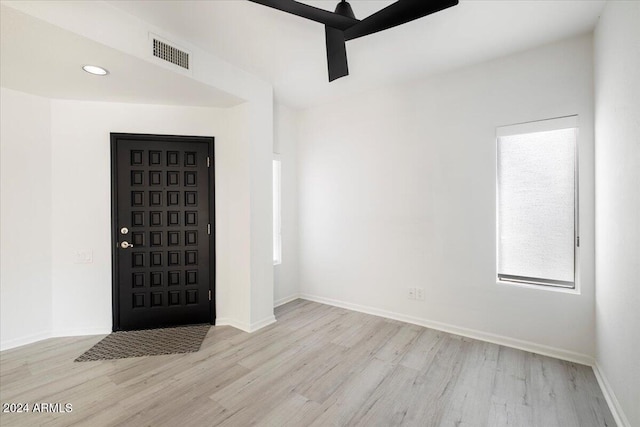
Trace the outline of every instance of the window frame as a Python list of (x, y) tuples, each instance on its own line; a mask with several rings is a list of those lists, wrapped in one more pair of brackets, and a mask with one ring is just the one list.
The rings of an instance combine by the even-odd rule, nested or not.
[[(579, 138), (580, 131), (578, 115), (565, 116), (496, 127), (495, 144), (495, 183), (496, 199), (495, 236), (496, 240), (495, 261), (495, 276), (497, 284), (513, 286), (524, 288), (543, 290), (574, 294), (580, 294), (580, 220), (579, 197), (580, 193), (579, 184)], [(575, 128), (574, 186), (574, 236), (573, 243), (574, 265), (574, 282), (568, 282), (546, 279), (535, 279), (527, 277), (508, 275), (500, 275), (499, 270), (500, 240), (499, 213), (500, 202), (499, 198), (500, 192), (499, 173), (498, 169), (499, 159), (499, 138), (509, 136), (551, 131)]]
[[(272, 160), (272, 184), (273, 206), (273, 264), (274, 266), (282, 264), (282, 162), (279, 154), (274, 154)], [(277, 185), (277, 192), (276, 189), (276, 183)]]

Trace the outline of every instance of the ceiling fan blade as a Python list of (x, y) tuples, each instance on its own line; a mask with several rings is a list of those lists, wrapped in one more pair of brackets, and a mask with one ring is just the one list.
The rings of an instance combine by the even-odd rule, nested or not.
[(355, 24), (344, 31), (345, 37), (347, 41), (371, 34), (397, 26), (453, 6), (458, 5), (458, 0), (399, 0), (389, 6), (366, 18)]
[(349, 75), (346, 51), (346, 45), (343, 31), (325, 25), (326, 44), (329, 80), (330, 82), (337, 79)]
[(344, 30), (359, 22), (357, 19), (335, 13), (291, 0), (249, 0), (249, 1), (276, 9), (305, 18), (312, 20), (337, 29)]

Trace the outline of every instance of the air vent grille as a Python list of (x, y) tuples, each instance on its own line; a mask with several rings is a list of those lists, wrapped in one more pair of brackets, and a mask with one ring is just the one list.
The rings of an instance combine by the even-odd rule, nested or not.
[(188, 70), (189, 68), (189, 54), (157, 39), (153, 39), (153, 54), (154, 56), (174, 64)]

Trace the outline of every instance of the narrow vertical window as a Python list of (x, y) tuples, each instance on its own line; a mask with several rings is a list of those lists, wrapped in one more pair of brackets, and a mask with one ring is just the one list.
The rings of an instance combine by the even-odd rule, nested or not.
[(277, 157), (273, 161), (273, 261), (274, 265), (280, 264), (282, 261), (282, 249), (281, 226), (281, 162)]
[(498, 280), (504, 281), (570, 288), (575, 288), (576, 248), (578, 244), (577, 219), (577, 117), (567, 117), (499, 128), (497, 134), (497, 264)]

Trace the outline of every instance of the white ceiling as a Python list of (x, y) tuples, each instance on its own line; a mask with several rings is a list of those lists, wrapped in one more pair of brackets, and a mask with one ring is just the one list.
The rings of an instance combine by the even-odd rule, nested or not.
[[(1, 6), (0, 20), (0, 84), (4, 87), (49, 98), (117, 102), (216, 107), (227, 107), (239, 104), (242, 100), (205, 84), (95, 42), (5, 6)], [(93, 76), (83, 71), (81, 67), (86, 64), (102, 65), (110, 71), (110, 75), (103, 77)]]
[[(135, 1), (113, 0), (110, 4), (174, 34), (272, 83), (278, 101), (293, 107), (306, 107), (334, 100), (347, 95), (383, 85), (449, 70), (459, 67), (492, 59), (590, 31), (594, 28), (606, 0), (461, 0), (457, 6), (410, 23), (347, 43), (350, 76), (328, 83), (323, 27), (319, 24), (243, 0), (153, 1)], [(391, 1), (350, 0), (356, 16), (361, 19), (393, 2)], [(303, 2), (331, 10), (339, 0)]]
[[(606, 0), (461, 0), (459, 5), (413, 22), (347, 43), (350, 76), (328, 83), (323, 25), (243, 0), (156, 0), (136, 1), (114, 0), (107, 3), (182, 38), (272, 83), (277, 101), (293, 107), (303, 108), (335, 100), (348, 95), (384, 85), (450, 70), (517, 52), (592, 30)], [(6, 6), (2, 6), (0, 48), (0, 77), (2, 86), (53, 98), (158, 104), (225, 107), (238, 104), (241, 100), (207, 85), (110, 48), (26, 15)], [(392, 3), (387, 0), (350, 0), (356, 15), (361, 19)], [(84, 73), (79, 66), (88, 63), (103, 64), (112, 72), (107, 78), (100, 78)], [(332, 11), (339, 0), (303, 1)]]

